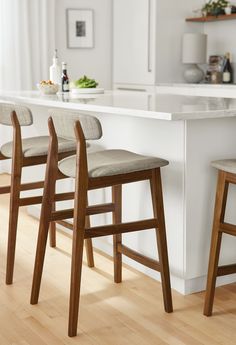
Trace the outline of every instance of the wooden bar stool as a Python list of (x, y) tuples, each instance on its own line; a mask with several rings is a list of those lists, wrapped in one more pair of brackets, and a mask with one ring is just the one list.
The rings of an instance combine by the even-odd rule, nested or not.
[(212, 166), (218, 169), (218, 181), (217, 183), (216, 194), (214, 216), (209, 261), (207, 283), (205, 300), (204, 311), (204, 315), (208, 316), (212, 316), (213, 303), (214, 299), (215, 291), (216, 280), (217, 276), (222, 276), (231, 274), (236, 273), (236, 264), (226, 265), (222, 266), (218, 266), (221, 246), (222, 236), (223, 233), (234, 236), (236, 236), (236, 225), (231, 224), (224, 222), (227, 199), (229, 184), (236, 184), (236, 160), (230, 159), (226, 159), (212, 162)]
[[(12, 159), (11, 183), (10, 186), (0, 186), (0, 194), (10, 193), (9, 227), (7, 259), (6, 280), (6, 284), (12, 284), (14, 267), (17, 230), (18, 217), (19, 207), (36, 204), (42, 203), (42, 196), (28, 197), (20, 197), (20, 192), (41, 188), (43, 187), (44, 181), (25, 183), (21, 183), (22, 168), (46, 163), (48, 151), (49, 136), (41, 136), (22, 139), (21, 132), (21, 126), (29, 126), (33, 124), (33, 118), (30, 109), (24, 106), (7, 103), (0, 103), (0, 124), (13, 127), (13, 141), (5, 144), (0, 148), (0, 160)], [(58, 141), (59, 144), (58, 149), (60, 159), (64, 158), (76, 152), (76, 142), (72, 140), (68, 140), (59, 136)], [(53, 248), (56, 244), (55, 223), (51, 222), (50, 243)], [(87, 243), (87, 251), (89, 254), (89, 264), (93, 267), (92, 245), (91, 241)]]
[[(94, 153), (86, 153), (86, 140), (99, 139), (102, 135), (101, 125), (97, 118), (89, 116), (72, 115), (61, 111), (52, 111), (52, 116), (49, 120), (49, 129), (51, 137), (45, 182), (35, 263), (31, 299), (31, 304), (37, 304), (38, 302), (48, 231), (50, 222), (73, 218), (73, 240), (71, 274), (69, 320), (68, 336), (72, 337), (77, 334), (77, 329), (82, 265), (83, 247), (84, 239), (110, 235), (114, 235), (114, 279), (117, 283), (121, 282), (122, 254), (126, 255), (140, 263), (161, 273), (165, 312), (173, 312), (170, 282), (168, 257), (162, 191), (160, 168), (169, 165), (167, 161), (159, 158), (144, 156), (122, 150), (107, 150)], [(154, 217), (149, 219), (126, 223), (122, 223), (122, 184), (150, 180)], [(128, 248), (122, 244), (121, 234), (131, 232), (150, 229), (156, 228), (157, 243), (159, 255), (159, 262), (142, 255)], [(62, 160), (58, 162), (58, 140), (53, 122), (74, 118), (76, 122), (72, 123), (67, 122), (68, 135), (73, 139), (74, 123), (77, 142), (77, 154)], [(55, 191), (55, 184), (58, 177), (71, 177), (75, 179), (75, 196), (74, 209), (55, 211), (50, 207), (57, 198)], [(112, 187), (112, 202), (106, 204), (87, 206), (87, 191), (106, 187)], [(85, 223), (85, 216), (108, 212), (113, 212), (113, 224), (101, 226), (87, 227)]]

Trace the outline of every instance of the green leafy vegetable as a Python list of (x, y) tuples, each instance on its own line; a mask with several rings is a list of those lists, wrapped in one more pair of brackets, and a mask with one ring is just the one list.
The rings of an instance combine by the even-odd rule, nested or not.
[(88, 78), (87, 76), (84, 76), (78, 80), (75, 81), (71, 83), (72, 89), (73, 87), (76, 88), (96, 88), (98, 86), (98, 82), (97, 82), (93, 79)]

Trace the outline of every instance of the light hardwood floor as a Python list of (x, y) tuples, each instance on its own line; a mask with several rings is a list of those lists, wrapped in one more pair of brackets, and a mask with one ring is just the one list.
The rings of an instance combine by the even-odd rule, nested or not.
[[(236, 345), (236, 284), (217, 289), (213, 317), (207, 318), (202, 315), (204, 293), (187, 296), (183, 296), (173, 291), (174, 314), (164, 314), (162, 300), (161, 285), (157, 282), (132, 269), (124, 267), (123, 273), (123, 284), (113, 284), (113, 267), (111, 259), (98, 253), (95, 254), (96, 269), (89, 269), (85, 264), (83, 268), (81, 306), (80, 311), (78, 336), (74, 338), (67, 338), (68, 305), (71, 243), (69, 238), (58, 233), (58, 249), (48, 247), (40, 299), (40, 303), (36, 306), (31, 306), (29, 302), (34, 255), (37, 235), (38, 222), (27, 215), (25, 209), (21, 210), (20, 215), (14, 285), (6, 286), (4, 282), (5, 274), (8, 209), (9, 197), (0, 195), (0, 218), (1, 222), (0, 239), (0, 345), (56, 345), (69, 344), (92, 345), (184, 345)], [(1, 175), (0, 181), (1, 185), (7, 177)]]

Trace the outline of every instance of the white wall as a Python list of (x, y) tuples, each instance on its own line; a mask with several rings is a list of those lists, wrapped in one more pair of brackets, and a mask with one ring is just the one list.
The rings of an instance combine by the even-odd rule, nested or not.
[[(111, 88), (112, 82), (112, 0), (57, 0), (56, 13), (56, 47), (58, 48), (60, 59), (67, 61), (68, 65), (69, 75), (71, 79), (76, 79), (85, 74), (95, 78), (100, 82), (100, 86), (107, 88)], [(171, 0), (157, 0), (157, 82), (183, 82), (183, 71), (184, 67), (181, 61), (181, 56), (182, 34), (185, 32), (195, 32), (204, 30), (204, 26), (200, 24), (186, 23), (185, 18), (191, 15), (192, 11), (201, 7), (203, 0), (178, 0), (178, 6)], [(70, 49), (66, 48), (66, 8), (90, 8), (94, 9), (95, 40), (95, 49)]]
[[(56, 0), (56, 31), (55, 44), (59, 51), (60, 59), (68, 62), (68, 71), (71, 79), (76, 79), (85, 74), (95, 78), (100, 82), (100, 86), (107, 89), (111, 88), (112, 82), (112, 0)], [(223, 54), (227, 51), (231, 52), (233, 56), (233, 61), (236, 61), (236, 46), (232, 37), (236, 27), (236, 21), (230, 21), (201, 24), (197, 23), (186, 23), (185, 18), (191, 16), (193, 10), (201, 8), (203, 0), (178, 0), (178, 6), (171, 0), (157, 0), (157, 73), (156, 80), (158, 83), (175, 82), (183, 82), (183, 74), (184, 66), (181, 61), (182, 36), (184, 32), (205, 32), (208, 36), (208, 55), (215, 54)], [(66, 42), (66, 8), (90, 8), (94, 10), (95, 49), (68, 49)]]
[[(112, 33), (112, 0), (56, 0), (56, 36), (55, 43), (59, 53), (60, 61), (66, 61), (68, 64), (68, 73), (71, 80), (78, 78), (85, 74), (99, 81), (99, 85), (107, 89), (111, 89), (111, 83), (112, 75), (111, 71), (112, 61), (112, 51), (111, 47)], [(77, 8), (94, 9), (94, 36), (95, 47), (92, 49), (68, 49), (66, 39), (66, 8)]]
[(178, 6), (173, 6), (173, 0), (157, 0), (158, 12), (157, 24), (158, 28), (157, 35), (157, 56), (159, 60), (157, 62), (157, 82), (184, 82), (182, 75), (185, 66), (181, 63), (181, 40), (183, 32), (205, 32), (208, 36), (208, 47), (207, 56), (216, 54), (222, 55), (229, 51), (231, 52), (234, 65), (235, 73), (234, 77), (236, 82), (236, 47), (233, 36), (236, 29), (236, 20), (213, 22), (203, 24), (199, 23), (186, 23), (184, 18), (191, 16), (193, 10), (202, 8), (203, 0), (178, 0)]
[[(232, 55), (232, 60), (234, 64), (234, 69), (236, 73), (236, 46), (234, 38), (234, 34), (236, 30), (236, 20), (231, 20), (229, 21), (210, 22), (204, 24), (204, 31), (208, 36), (208, 56), (216, 54), (217, 55), (222, 55), (229, 51)], [(236, 77), (234, 74), (234, 78), (236, 81)]]
[(184, 66), (181, 61), (182, 34), (186, 32), (203, 32), (204, 27), (200, 24), (190, 23), (186, 23), (185, 18), (189, 17), (193, 15), (192, 11), (201, 8), (203, 1), (201, 0), (180, 0), (176, 1), (170, 0), (157, 0), (157, 74), (157, 83), (176, 82), (183, 82), (183, 74)]

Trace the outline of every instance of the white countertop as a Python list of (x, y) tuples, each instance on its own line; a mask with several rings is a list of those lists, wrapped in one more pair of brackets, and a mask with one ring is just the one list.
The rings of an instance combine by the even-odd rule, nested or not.
[(103, 94), (97, 95), (81, 95), (75, 99), (74, 96), (64, 95), (43, 96), (37, 91), (22, 91), (18, 92), (10, 91), (0, 91), (0, 99), (20, 103), (77, 110), (111, 114), (126, 115), (138, 117), (172, 121), (179, 120), (188, 120), (209, 118), (236, 117), (236, 99), (226, 98), (220, 98), (166, 94), (126, 91), (107, 91)]
[(212, 89), (231, 90), (236, 90), (236, 84), (219, 84), (201, 83), (194, 83), (196, 84), (188, 83), (160, 83), (155, 85), (158, 87), (176, 87), (184, 88), (186, 87), (191, 88), (195, 88)]
[(213, 97), (236, 98), (236, 84), (198, 84), (176, 83), (163, 83), (161, 84), (157, 84), (156, 87), (156, 92), (160, 94), (172, 94), (185, 95), (196, 96)]

